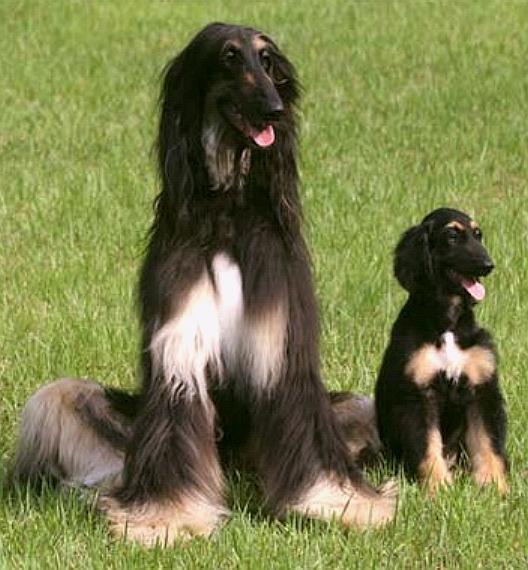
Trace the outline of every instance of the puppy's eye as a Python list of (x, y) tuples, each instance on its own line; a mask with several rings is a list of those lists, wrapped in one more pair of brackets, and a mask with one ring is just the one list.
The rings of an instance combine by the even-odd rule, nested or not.
[(454, 229), (448, 229), (446, 233), (447, 242), (450, 244), (456, 244), (459, 240), (460, 235), (458, 231)]
[(236, 48), (233, 46), (228, 46), (224, 51), (222, 55), (223, 61), (228, 65), (232, 65), (238, 61), (240, 57), (240, 51)]
[(272, 62), (271, 57), (268, 51), (267, 50), (263, 50), (260, 54), (260, 61), (263, 68), (266, 73), (270, 73), (272, 66)]
[(474, 237), (479, 241), (481, 241), (483, 236), (483, 235), (480, 229), (476, 228), (473, 232)]

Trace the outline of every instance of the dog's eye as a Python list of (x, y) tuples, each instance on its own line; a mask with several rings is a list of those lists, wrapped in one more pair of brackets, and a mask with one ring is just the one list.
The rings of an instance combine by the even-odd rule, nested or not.
[(240, 56), (240, 51), (236, 48), (233, 46), (228, 46), (224, 51), (222, 55), (223, 60), (227, 65), (231, 65), (235, 63), (239, 60)]
[(479, 241), (481, 241), (483, 236), (481, 230), (477, 228), (473, 231), (473, 233), (474, 237)]
[(454, 229), (448, 229), (446, 233), (447, 242), (451, 244), (455, 244), (458, 242), (460, 235), (458, 231)]
[(268, 51), (267, 50), (263, 50), (260, 54), (260, 61), (262, 66), (266, 73), (270, 72), (272, 66), (272, 62), (271, 57)]

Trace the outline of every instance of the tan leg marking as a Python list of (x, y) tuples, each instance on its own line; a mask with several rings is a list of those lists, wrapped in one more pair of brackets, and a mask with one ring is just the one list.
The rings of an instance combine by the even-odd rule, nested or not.
[(463, 371), (467, 376), (470, 384), (475, 385), (481, 384), (489, 380), (493, 374), (496, 368), (495, 356), (492, 351), (486, 348), (475, 346), (465, 351), (465, 359)]
[(130, 541), (139, 543), (148, 547), (158, 546), (167, 547), (179, 540), (188, 540), (194, 537), (210, 535), (229, 512), (221, 505), (215, 504), (203, 497), (196, 495), (189, 495), (176, 502), (152, 502), (144, 505), (123, 507), (115, 500), (108, 496), (100, 497), (98, 506), (107, 516), (112, 534)]
[(334, 519), (340, 521), (346, 526), (355, 526), (361, 528), (372, 526), (379, 526), (390, 522), (394, 517), (397, 500), (397, 490), (395, 482), (390, 481), (377, 492), (366, 493), (365, 491), (356, 489), (350, 484), (341, 484), (330, 476), (321, 475), (314, 485), (307, 491), (301, 499), (291, 506), (291, 510), (306, 516), (329, 521)]
[(429, 493), (432, 497), (437, 493), (441, 486), (450, 484), (452, 481), (452, 477), (445, 459), (443, 456), (443, 444), (441, 434), (437, 428), (433, 428), (428, 435), (426, 455), (418, 469), (418, 474), (420, 479), (427, 487)]
[(438, 372), (442, 370), (442, 364), (439, 359), (436, 348), (433, 345), (427, 344), (415, 352), (405, 367), (405, 374), (410, 377), (417, 386), (426, 386), (431, 382)]
[(466, 435), (466, 443), (472, 466), (473, 476), (478, 485), (483, 486), (494, 483), (500, 492), (503, 496), (509, 492), (509, 488), (506, 477), (506, 467), (502, 458), (495, 453), (489, 436), (484, 428), (481, 418), (475, 413), (469, 415), (468, 428)]

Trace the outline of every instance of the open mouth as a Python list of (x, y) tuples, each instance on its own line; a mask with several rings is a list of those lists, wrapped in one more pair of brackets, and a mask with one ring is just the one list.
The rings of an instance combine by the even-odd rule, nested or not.
[(255, 127), (245, 120), (239, 110), (233, 105), (228, 105), (224, 112), (224, 115), (230, 124), (248, 138), (252, 140), (257, 146), (263, 148), (269, 147), (275, 142), (275, 132), (274, 127), (270, 124), (266, 125), (261, 129)]
[(462, 287), (475, 301), (479, 302), (483, 300), (485, 296), (485, 288), (483, 284), (477, 278), (473, 277), (465, 276), (450, 269), (448, 272), (451, 279)]

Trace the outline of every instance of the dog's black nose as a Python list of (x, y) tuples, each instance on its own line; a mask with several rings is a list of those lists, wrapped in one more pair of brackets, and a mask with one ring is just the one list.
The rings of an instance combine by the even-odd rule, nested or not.
[(271, 102), (265, 112), (266, 119), (271, 120), (278, 119), (284, 110), (284, 105), (281, 100), (282, 99), (278, 98)]
[(481, 274), (485, 276), (489, 274), (494, 268), (494, 264), (490, 259), (483, 261), (481, 268)]

